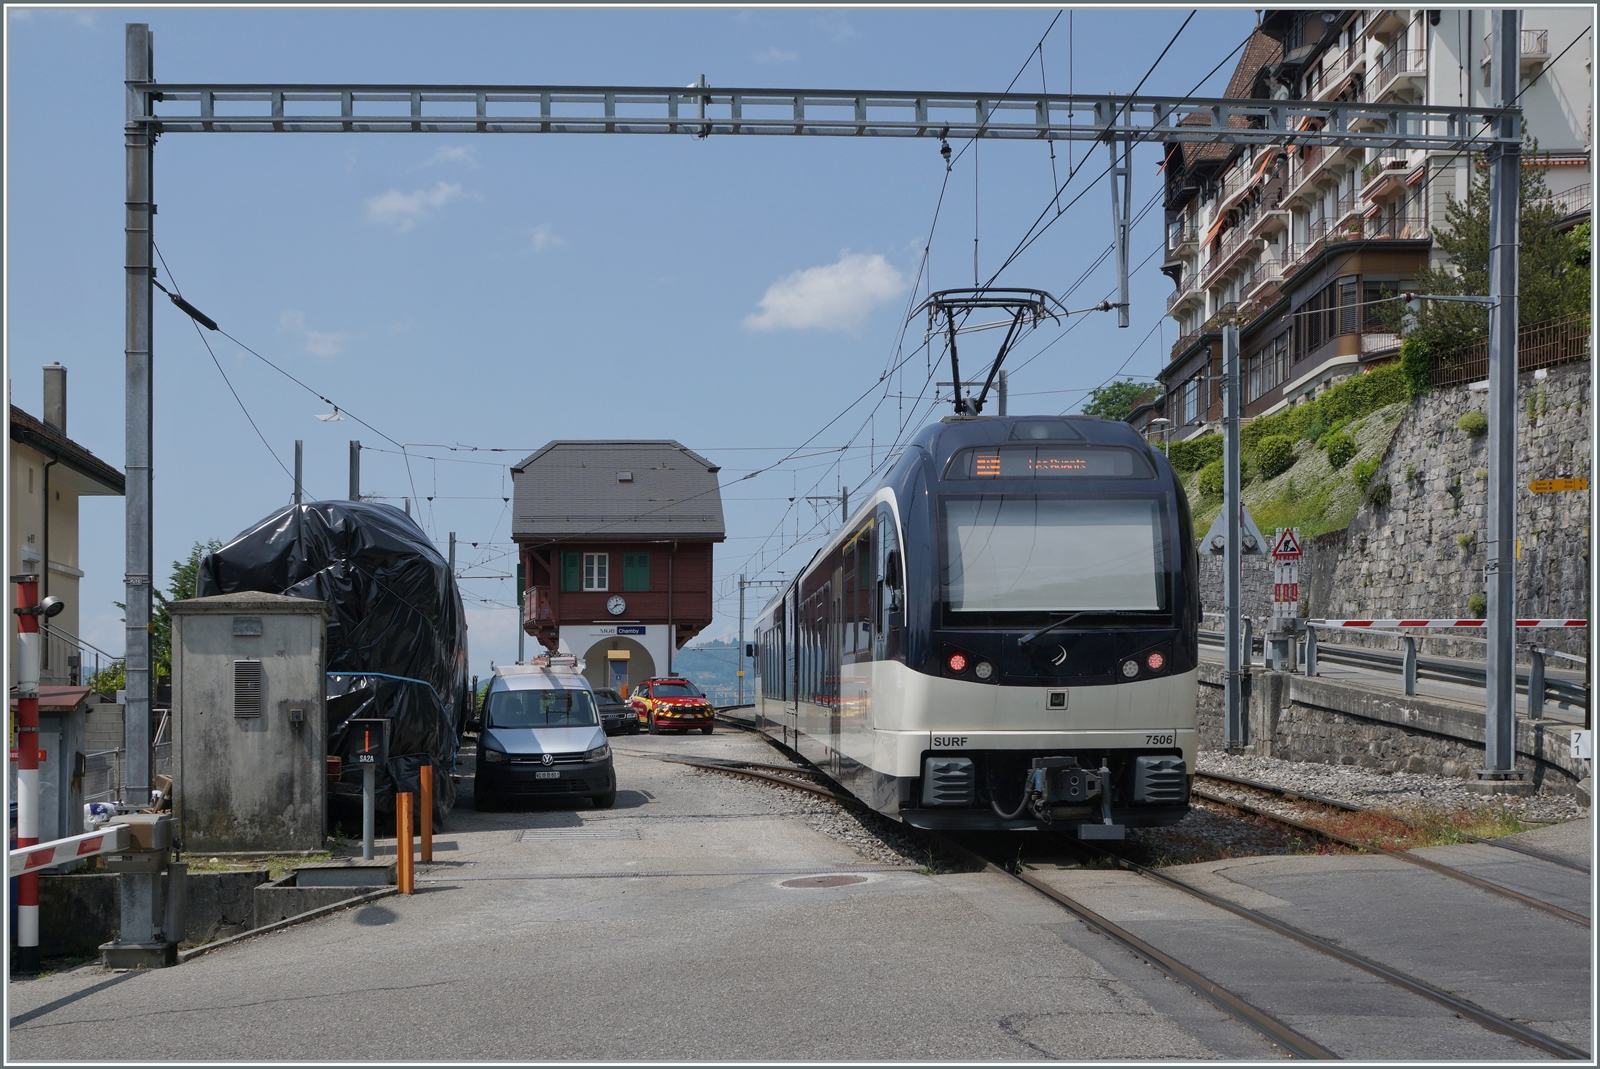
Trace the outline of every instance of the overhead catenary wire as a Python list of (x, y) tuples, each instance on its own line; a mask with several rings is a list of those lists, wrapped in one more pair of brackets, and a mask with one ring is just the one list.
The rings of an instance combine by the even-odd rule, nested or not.
[[(211, 321), (181, 297), (181, 289), (157, 247), (157, 255), (178, 292), (170, 291), (152, 276), (151, 281), (172, 299), (173, 303), (188, 315), (199, 339), (247, 421), (273, 459), (292, 481), (294, 476), (270, 444), (230, 380), (201, 329), (202, 320)], [(213, 322), (210, 329), (216, 329)]]

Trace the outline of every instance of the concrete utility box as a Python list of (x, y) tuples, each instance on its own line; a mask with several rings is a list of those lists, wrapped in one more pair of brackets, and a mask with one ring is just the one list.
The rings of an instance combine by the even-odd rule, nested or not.
[(172, 604), (174, 816), (185, 852), (292, 852), (318, 850), (324, 847), (326, 726), (325, 701), (325, 640), (327, 605), (321, 601), (250, 592), (186, 600)]

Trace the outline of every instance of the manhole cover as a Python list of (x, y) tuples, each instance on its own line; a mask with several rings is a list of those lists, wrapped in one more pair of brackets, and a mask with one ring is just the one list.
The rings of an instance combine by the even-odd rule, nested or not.
[(787, 888), (809, 889), (814, 888), (828, 888), (855, 884), (866, 882), (866, 877), (858, 875), (836, 874), (806, 877), (785, 881), (780, 885)]

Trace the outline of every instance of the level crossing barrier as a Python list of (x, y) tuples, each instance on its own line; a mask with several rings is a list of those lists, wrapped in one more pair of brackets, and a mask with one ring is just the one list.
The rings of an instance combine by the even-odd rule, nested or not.
[(13, 877), (102, 854), (130, 849), (130, 830), (127, 824), (111, 824), (90, 832), (9, 850), (8, 876)]

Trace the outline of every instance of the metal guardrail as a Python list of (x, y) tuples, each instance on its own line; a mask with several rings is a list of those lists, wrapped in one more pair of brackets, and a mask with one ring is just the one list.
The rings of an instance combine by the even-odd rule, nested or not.
[[(1373, 632), (1398, 637), (1407, 644), (1405, 651), (1390, 651), (1336, 644), (1317, 639), (1315, 629), (1308, 629), (1309, 640), (1304, 661), (1305, 674), (1315, 676), (1317, 661), (1324, 660), (1401, 675), (1405, 682), (1405, 694), (1414, 696), (1417, 678), (1426, 678), (1483, 688), (1487, 682), (1486, 668), (1448, 659), (1421, 657), (1416, 653), (1416, 641), (1429, 638), (1444, 640), (1447, 636), (1416, 636), (1387, 631)], [(1564, 680), (1550, 678), (1545, 674), (1544, 657), (1550, 655), (1566, 657), (1573, 656), (1529, 646), (1533, 662), (1528, 669), (1516, 672), (1516, 690), (1528, 695), (1530, 679), (1543, 683), (1542, 692), (1536, 688), (1530, 704), (1530, 719), (1541, 719), (1544, 701), (1553, 699), (1559, 707), (1588, 709), (1587, 691), (1583, 686)], [(1224, 636), (1218, 632), (1201, 630), (1200, 640), (1210, 646), (1221, 646)], [(1459, 641), (1464, 636), (1448, 636), (1451, 641)]]

